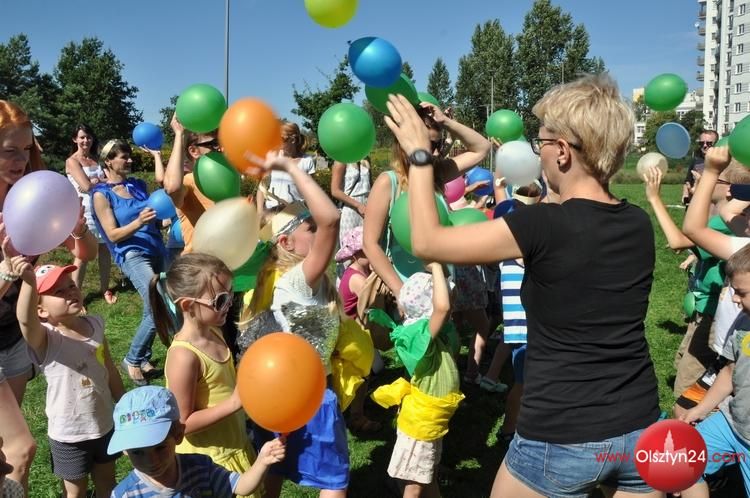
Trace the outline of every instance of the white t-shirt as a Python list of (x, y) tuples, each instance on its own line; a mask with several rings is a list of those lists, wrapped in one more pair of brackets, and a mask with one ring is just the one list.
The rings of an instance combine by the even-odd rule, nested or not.
[[(288, 173), (280, 171), (272, 171), (270, 177), (270, 183), (268, 189), (273, 195), (289, 203), (303, 199), (292, 179)], [(297, 163), (298, 168), (308, 174), (312, 174), (316, 172), (314, 158), (311, 156), (304, 156)], [(265, 203), (266, 209), (272, 208), (278, 205), (278, 202), (273, 198), (267, 195)]]
[[(727, 283), (721, 292), (714, 318), (714, 340), (712, 344), (712, 349), (719, 354), (723, 351), (726, 341), (730, 333), (732, 325), (743, 308), (732, 301), (734, 293), (733, 289)], [(730, 237), (731, 249), (731, 253), (734, 254), (741, 249), (750, 243), (750, 238), (746, 237)]]

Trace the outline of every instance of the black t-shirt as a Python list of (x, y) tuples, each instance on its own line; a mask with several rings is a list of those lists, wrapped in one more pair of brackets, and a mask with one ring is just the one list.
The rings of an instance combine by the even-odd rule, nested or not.
[(23, 336), (17, 319), (16, 310), (17, 300), (18, 300), (21, 281), (17, 280), (11, 284), (6, 293), (0, 300), (0, 351), (7, 350), (21, 340)]
[(646, 427), (659, 418), (657, 382), (645, 336), (644, 323), (652, 281), (655, 256), (653, 231), (649, 218), (643, 210), (627, 203), (608, 204), (582, 199), (571, 199), (560, 205), (542, 204), (515, 211), (504, 217), (523, 254), (526, 269), (520, 298), (527, 314), (528, 344), (524, 376), (524, 391), (517, 430), (523, 438), (561, 444), (570, 444), (603, 440)]

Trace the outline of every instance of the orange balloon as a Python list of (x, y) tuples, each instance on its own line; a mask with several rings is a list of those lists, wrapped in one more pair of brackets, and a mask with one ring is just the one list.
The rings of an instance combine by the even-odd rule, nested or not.
[(264, 171), (262, 167), (265, 162), (267, 153), (280, 147), (282, 143), (280, 122), (271, 107), (261, 100), (252, 98), (245, 98), (234, 103), (225, 112), (220, 123), (218, 137), (220, 144), (223, 148), (223, 153), (227, 159), (240, 173), (257, 179), (263, 176)]
[(316, 414), (322, 403), (326, 382), (325, 368), (317, 351), (303, 338), (289, 333), (277, 332), (262, 337), (250, 346), (242, 357), (238, 370), (237, 381), (239, 394), (242, 405), (249, 417), (260, 426), (270, 431), (281, 433), (289, 433), (303, 426)]

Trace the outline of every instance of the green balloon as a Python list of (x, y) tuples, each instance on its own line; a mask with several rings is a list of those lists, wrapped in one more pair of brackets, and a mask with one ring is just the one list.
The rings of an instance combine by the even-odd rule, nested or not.
[(418, 97), (421, 102), (427, 102), (431, 103), (439, 108), (441, 108), (441, 104), (440, 103), (434, 96), (429, 93), (425, 92), (418, 92)]
[(259, 242), (250, 258), (240, 267), (233, 271), (233, 292), (244, 292), (255, 288), (258, 274), (270, 253), (272, 245), (270, 242)]
[(386, 104), (389, 94), (400, 94), (407, 98), (413, 105), (418, 106), (420, 102), (420, 98), (416, 89), (413, 83), (409, 77), (402, 73), (395, 83), (389, 87), (381, 88), (373, 87), (365, 85), (365, 93), (368, 100), (375, 109), (387, 115), (389, 114)]
[[(412, 253), (411, 238), (411, 229), (409, 216), (408, 199), (408, 193), (405, 192), (398, 197), (394, 203), (390, 212), (390, 221), (393, 234), (400, 246), (408, 252)], [(450, 219), (448, 211), (444, 201), (435, 193), (435, 199), (437, 206), (438, 215), (440, 224), (446, 226), (450, 225)]]
[(741, 163), (746, 166), (750, 166), (750, 128), (747, 124), (743, 125), (738, 124), (731, 133), (728, 140), (730, 153), (732, 157)]
[(473, 208), (464, 208), (451, 212), (449, 216), (450, 221), (453, 226), (460, 226), (489, 221), (486, 216), (481, 210)]
[(486, 123), (485, 130), (487, 135), (495, 138), (504, 143), (516, 140), (523, 136), (523, 122), (520, 116), (514, 111), (506, 109), (501, 109), (491, 114)]
[(724, 146), (728, 145), (729, 140), (729, 136), (726, 136), (721, 138), (716, 142), (715, 146), (717, 147)]
[(232, 167), (221, 153), (213, 151), (202, 156), (197, 162), (193, 172), (195, 181), (198, 188), (205, 196), (215, 202), (240, 196), (240, 176), (236, 169)]
[(318, 126), (318, 139), (321, 147), (328, 156), (343, 163), (354, 163), (366, 157), (370, 152), (375, 142), (376, 135), (375, 126), (369, 113), (357, 105), (350, 103), (339, 103), (328, 108), (321, 117)]
[(692, 318), (696, 308), (696, 300), (694, 292), (687, 292), (684, 297), (683, 302), (683, 311), (688, 318)]
[(647, 85), (644, 92), (644, 102), (650, 108), (656, 111), (667, 111), (672, 110), (678, 106), (683, 100), (688, 90), (687, 85), (681, 77), (675, 74), (669, 73), (664, 73), (653, 78)]
[(207, 133), (217, 129), (223, 115), (227, 108), (227, 104), (224, 96), (219, 90), (209, 84), (195, 84), (184, 90), (180, 95), (176, 104), (176, 112), (178, 120), (186, 129), (198, 133)]

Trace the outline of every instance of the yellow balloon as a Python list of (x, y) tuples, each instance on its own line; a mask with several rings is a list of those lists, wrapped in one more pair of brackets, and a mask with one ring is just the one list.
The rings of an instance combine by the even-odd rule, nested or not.
[(317, 23), (328, 28), (338, 28), (350, 21), (356, 12), (358, 0), (305, 0), (305, 7), (310, 17)]
[(258, 242), (259, 221), (255, 204), (244, 197), (238, 197), (218, 202), (201, 216), (197, 223), (193, 234), (192, 251), (214, 255), (220, 259), (232, 270), (239, 268), (250, 258)]

